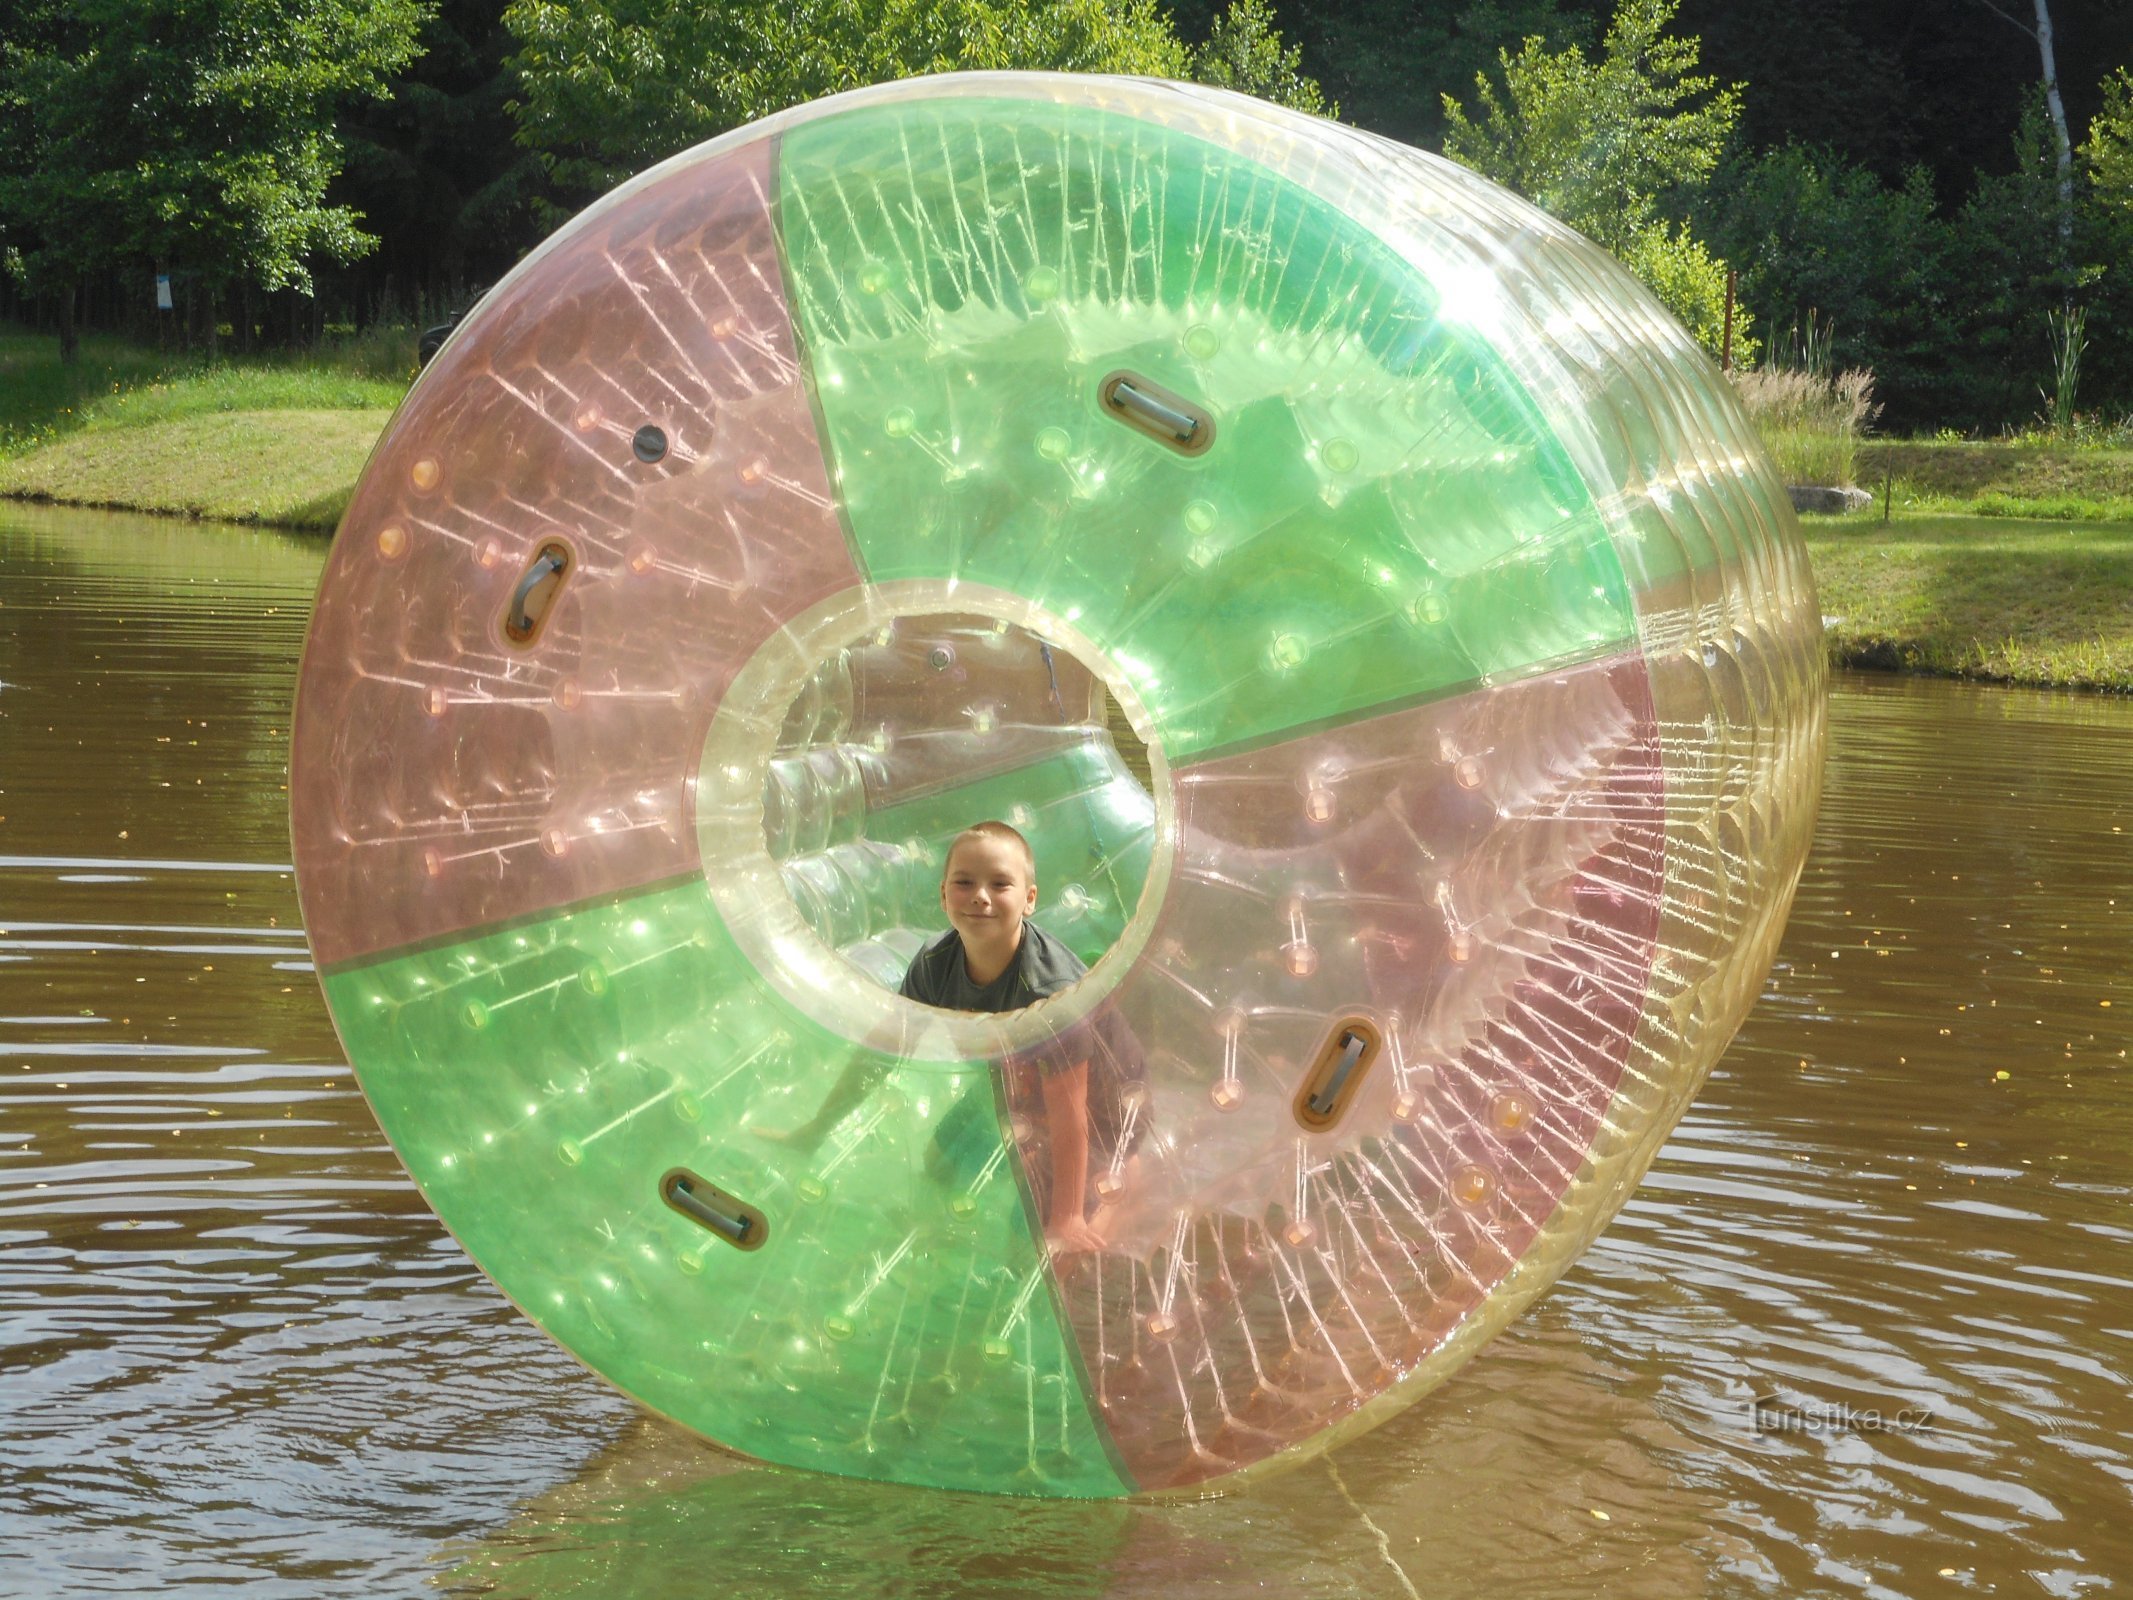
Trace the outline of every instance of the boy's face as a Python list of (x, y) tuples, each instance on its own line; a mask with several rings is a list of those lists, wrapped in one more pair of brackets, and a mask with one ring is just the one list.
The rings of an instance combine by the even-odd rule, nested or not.
[(951, 924), (967, 944), (986, 950), (1011, 951), (1019, 942), (1023, 920), (1035, 907), (1038, 894), (1033, 872), (1022, 850), (1011, 840), (981, 836), (964, 842), (951, 852), (941, 887), (942, 904)]

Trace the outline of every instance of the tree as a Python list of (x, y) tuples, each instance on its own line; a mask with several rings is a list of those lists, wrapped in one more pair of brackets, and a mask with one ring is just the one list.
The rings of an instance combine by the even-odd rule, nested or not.
[(2133, 401), (2133, 70), (2121, 66), (2105, 80), (2101, 105), (2090, 122), (2081, 152), (2090, 203), (2082, 208), (2081, 258), (2111, 264), (2087, 294), (2092, 348), (2084, 378), (2091, 400), (2115, 398), (2122, 407)]
[(2102, 107), (2091, 123), (2082, 153), (2098, 204), (2133, 215), (2133, 68), (2121, 66), (2104, 82)]
[(2065, 305), (2071, 306), (2073, 283), (2072, 255), (2075, 220), (2073, 173), (2073, 151), (2058, 77), (2054, 32), (2048, 0), (2033, 0), (2034, 24), (2025, 23), (1993, 0), (1977, 0), (1978, 4), (2031, 39), (2040, 52), (2042, 91), (2053, 131), (2057, 203), (2056, 222)]
[[(1302, 57), (1345, 120), (1417, 148), (1440, 148), (1444, 137), (1444, 92), (1466, 90), (1480, 73), (1497, 65), (1499, 52), (1530, 36), (1546, 36), (1554, 45), (1590, 44), (1599, 30), (1584, 12), (1590, 0), (1361, 0), (1287, 0), (1276, 7), (1277, 20), (1301, 48)], [(1203, 0), (1174, 0), (1170, 9), (1187, 38), (1206, 36), (1215, 20)]]
[(1318, 82), (1302, 73), (1302, 49), (1284, 44), (1266, 0), (1235, 0), (1227, 12), (1217, 19), (1206, 42), (1192, 52), (1191, 76), (1200, 82), (1249, 94), (1316, 115), (1337, 115), (1337, 108), (1328, 108)]
[[(748, 121), (829, 93), (905, 77), (955, 70), (1039, 69), (1187, 77), (1196, 62), (1155, 0), (792, 0), (779, 7), (729, 0), (513, 0), (504, 17), (521, 44), (515, 63), (524, 89), (516, 104), (520, 140), (541, 153), (558, 181), (586, 194), (599, 192), (647, 164)], [(1239, 0), (1199, 59), (1210, 71), (1251, 92), (1290, 96), (1306, 110), (1319, 110), (1319, 92), (1274, 32), (1265, 5)]]
[(2072, 290), (2092, 282), (2097, 272), (2070, 263), (2057, 235), (2058, 181), (2054, 134), (2040, 95), (2032, 88), (2032, 100), (2015, 132), (2013, 171), (1977, 174), (1973, 191), (1953, 220), (1949, 257), (1961, 270), (1949, 275), (1951, 327), (1962, 347), (1943, 401), (1975, 425), (2010, 420), (2032, 409), (2051, 346), (2050, 314), (2069, 304)]
[(377, 93), (411, 54), (422, 10), (418, 0), (17, 0), (0, 21), (0, 214), (10, 267), (32, 293), (49, 298), (58, 308), (63, 358), (74, 359), (74, 296), (80, 276), (118, 260), (196, 274), (210, 293), (234, 283), (309, 289), (311, 257), (352, 257), (369, 244), (352, 211), (322, 199), (340, 159), (332, 115), (345, 97)]
[(534, 207), (543, 179), (540, 161), (514, 139), (515, 124), (506, 107), (517, 83), (505, 62), (517, 45), (502, 25), (503, 0), (440, 0), (422, 28), (417, 57), (390, 81), (390, 97), (358, 103), (339, 122), (346, 160), (328, 198), (351, 206), (380, 241), (355, 272), (337, 275), (334, 287), (433, 306), (462, 297), (471, 284), (495, 281), (538, 235)]
[(1759, 345), (1750, 330), (1752, 319), (1736, 305), (1730, 351), (1726, 349), (1726, 330), (1728, 266), (1692, 235), (1688, 225), (1656, 220), (1636, 230), (1615, 253), (1620, 261), (1664, 305), (1699, 344), (1714, 354), (1725, 353), (1741, 365), (1753, 364)]
[(1667, 34), (1680, 0), (1621, 0), (1595, 60), (1576, 44), (1554, 52), (1537, 36), (1499, 54), (1503, 90), (1482, 75), (1475, 81), (1476, 115), (1446, 96), (1446, 155), (1521, 193), (1616, 255), (1710, 348), (1718, 345), (1726, 266), (1661, 214), (1661, 199), (1701, 189), (1717, 166), (1740, 108), (1740, 85), (1719, 88), (1712, 77), (1697, 75), (1699, 41)]
[(1765, 330), (1805, 328), (1813, 317), (1834, 331), (1831, 367), (1873, 370), (1891, 420), (1910, 427), (1935, 422), (1963, 343), (1948, 314), (1947, 227), (1938, 219), (1932, 173), (1915, 165), (1898, 185), (1888, 186), (1870, 169), (1828, 149), (1792, 145), (1769, 153), (1736, 152), (1697, 199), (1694, 226), (1739, 270), (1741, 302)]
[(1675, 26), (1699, 36), (1701, 67), (1722, 79), (1748, 77), (1733, 141), (1736, 150), (1766, 153), (1793, 145), (1841, 154), (1848, 165), (1862, 166), (1886, 182), (1900, 184), (1917, 158), (1916, 102), (1899, 46), (1889, 38), (1886, 7), (1862, 7), (1857, 0), (1685, 0)]

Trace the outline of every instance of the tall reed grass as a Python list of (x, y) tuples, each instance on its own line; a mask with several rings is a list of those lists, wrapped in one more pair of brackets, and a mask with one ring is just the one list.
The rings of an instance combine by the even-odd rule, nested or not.
[(1855, 482), (1857, 443), (1882, 408), (1872, 400), (1874, 379), (1871, 371), (1854, 368), (1832, 374), (1812, 367), (1765, 367), (1731, 373), (1736, 391), (1786, 484), (1848, 486)]
[(2040, 393), (2046, 404), (2045, 422), (2053, 439), (2059, 442), (2074, 442), (2078, 420), (2076, 405), (2083, 356), (2086, 349), (2085, 308), (2071, 307), (2062, 312), (2047, 313), (2047, 319), (2053, 362), (2054, 386), (2049, 394)]

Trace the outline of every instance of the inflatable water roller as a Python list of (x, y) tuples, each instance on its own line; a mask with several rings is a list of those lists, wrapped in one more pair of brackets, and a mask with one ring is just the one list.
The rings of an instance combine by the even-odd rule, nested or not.
[[(775, 1463), (917, 1484), (1067, 1497), (1188, 1489), (1301, 1459), (1393, 1414), (1449, 1375), (1574, 1262), (1633, 1189), (1758, 991), (1803, 861), (1820, 783), (1824, 689), (1815, 594), (1787, 497), (1713, 364), (1607, 256), (1540, 212), (1443, 160), (1231, 94), (1151, 81), (1006, 74), (935, 78), (838, 96), (721, 137), (642, 174), (575, 219), (489, 293), (411, 390), (364, 473), (327, 562), (301, 674), (290, 787), (301, 903), (333, 1020), (381, 1125), (440, 1219), (523, 1314), (640, 1403), (732, 1450)], [(1044, 1003), (992, 1017), (921, 1007), (894, 992), (911, 953), (945, 925), (938, 890), (945, 841), (994, 816), (1034, 843), (1042, 925), (1091, 963), (1087, 978)], [(1091, 1250), (1046, 1247), (1058, 1119), (1073, 1119)]]

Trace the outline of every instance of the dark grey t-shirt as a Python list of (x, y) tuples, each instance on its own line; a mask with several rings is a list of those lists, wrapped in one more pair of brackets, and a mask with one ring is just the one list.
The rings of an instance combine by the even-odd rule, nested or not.
[(904, 997), (945, 1009), (997, 1013), (1019, 1009), (1071, 985), (1086, 973), (1086, 966), (1073, 951), (1026, 919), (1017, 956), (992, 983), (980, 987), (970, 981), (960, 934), (952, 928), (930, 941), (913, 959), (899, 989)]
[[(1032, 1123), (1043, 1124), (1046, 1113), (1039, 1084), (1087, 1063), (1086, 1103), (1089, 1122), (1086, 1213), (1096, 1206), (1095, 1179), (1139, 1143), (1140, 1129), (1125, 1116), (1126, 1095), (1146, 1078), (1140, 1045), (1114, 1006), (1070, 1023), (1061, 1031), (1004, 1058), (1000, 1065), (1007, 1106), (1025, 1106)], [(905, 997), (944, 1008), (993, 1013), (1017, 1010), (1068, 987), (1086, 973), (1084, 964), (1072, 951), (1027, 920), (1017, 957), (991, 985), (971, 984), (960, 937), (952, 928), (927, 944), (913, 960), (899, 990)], [(935, 1135), (937, 1180), (945, 1184), (970, 1182), (1007, 1135), (990, 1085), (965, 1095), (943, 1120)], [(1051, 1174), (1049, 1159), (1030, 1159), (1025, 1167), (1033, 1203), (1041, 1217), (1049, 1205)]]

